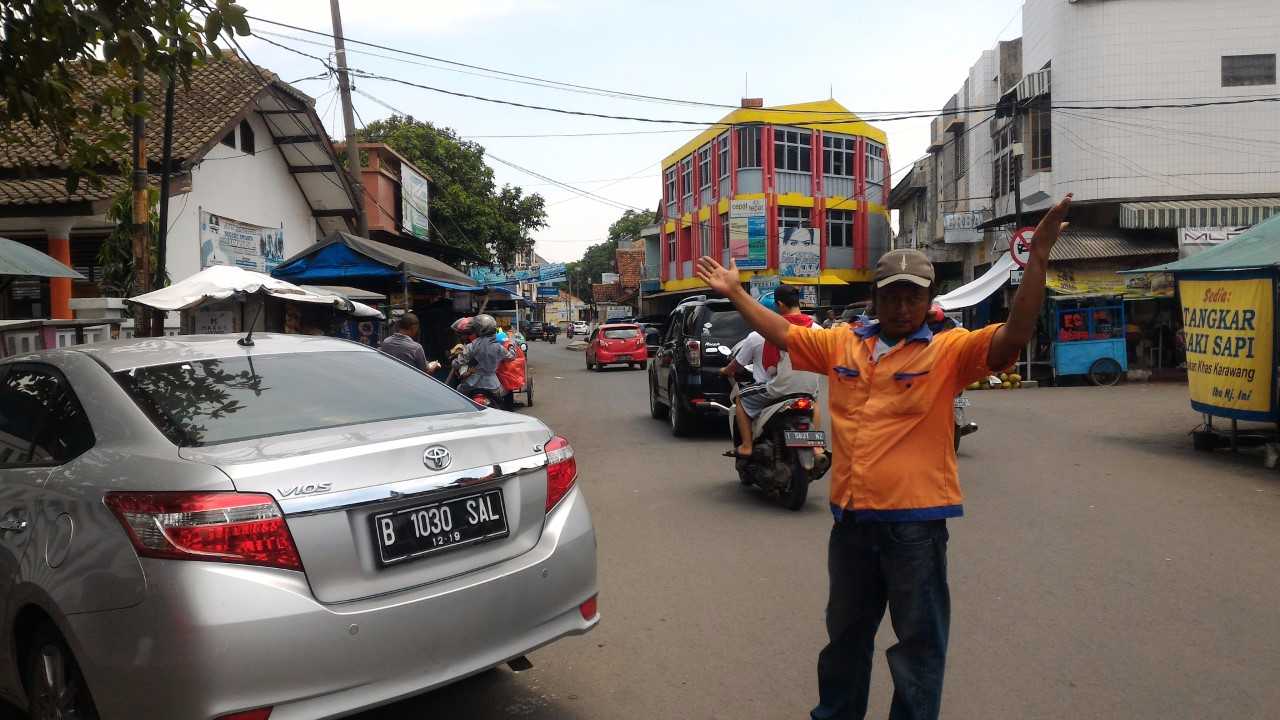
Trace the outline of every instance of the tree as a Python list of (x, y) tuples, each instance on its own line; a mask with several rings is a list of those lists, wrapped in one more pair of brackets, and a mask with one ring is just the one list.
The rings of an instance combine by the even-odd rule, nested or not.
[(602, 273), (617, 272), (616, 253), (620, 240), (627, 238), (638, 239), (643, 228), (653, 222), (654, 215), (653, 211), (647, 210), (640, 211), (628, 210), (610, 226), (608, 239), (603, 242), (589, 246), (580, 261), (568, 263), (566, 269), (570, 284), (577, 292), (579, 297), (586, 302), (593, 302), (592, 283), (599, 283)]
[(83, 176), (98, 184), (102, 170), (115, 165), (126, 153), (129, 136), (124, 118), (146, 112), (146, 104), (136, 105), (131, 102), (131, 74), (136, 65), (167, 78), (174, 73), (185, 84), (194, 65), (221, 51), (214, 42), (224, 29), (243, 35), (250, 34), (244, 8), (227, 0), (198, 0), (203, 19), (197, 16), (183, 0), (6, 0), (0, 8), (0, 133), (8, 142), (28, 141), (33, 129), (52, 133), (66, 171), (68, 190), (74, 190)]
[[(101, 279), (98, 284), (103, 297), (132, 297), (139, 289), (139, 279), (134, 272), (135, 259), (133, 255), (132, 191), (127, 189), (119, 193), (113, 200), (106, 214), (107, 219), (114, 224), (112, 231), (104, 240), (99, 249), (97, 263), (101, 270)], [(149, 217), (151, 224), (149, 237), (157, 237), (160, 230), (158, 207), (159, 203), (159, 189), (148, 188)], [(158, 248), (152, 243), (152, 267), (159, 267)], [(169, 283), (166, 271), (160, 284), (164, 286)]]
[(432, 192), (429, 210), (432, 240), (463, 249), (496, 264), (509, 267), (518, 256), (534, 247), (530, 232), (546, 226), (545, 202), (539, 194), (525, 194), (520, 187), (508, 185), (496, 187), (493, 171), (484, 161), (484, 148), (477, 143), (461, 139), (452, 129), (405, 117), (395, 116), (370, 123), (358, 134), (360, 141), (385, 143), (430, 176)]

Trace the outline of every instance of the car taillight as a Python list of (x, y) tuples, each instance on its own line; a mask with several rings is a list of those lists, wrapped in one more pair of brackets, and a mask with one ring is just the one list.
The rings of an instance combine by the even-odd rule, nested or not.
[(224, 492), (111, 492), (104, 497), (104, 502), (122, 522), (138, 554), (147, 557), (181, 560), (199, 560), (257, 565), (302, 571), (302, 563), (284, 518), (273, 497), (267, 494)]
[(691, 367), (698, 368), (701, 366), (701, 342), (697, 340), (688, 340), (686, 343), (688, 362)]
[(573, 449), (567, 440), (562, 437), (556, 436), (546, 443), (544, 450), (547, 458), (547, 487), (545, 509), (548, 513), (565, 497), (572, 488), (576, 480), (577, 470)]
[(580, 605), (580, 613), (584, 620), (593, 620), (598, 614), (598, 596), (594, 595)]
[(488, 407), (491, 403), (487, 395), (483, 394), (476, 394), (470, 399), (477, 404)]

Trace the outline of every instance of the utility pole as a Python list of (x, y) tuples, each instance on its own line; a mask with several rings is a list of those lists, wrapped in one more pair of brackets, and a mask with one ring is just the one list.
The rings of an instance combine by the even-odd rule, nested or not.
[[(169, 220), (169, 209), (172, 155), (173, 127), (175, 96), (176, 61), (170, 65), (170, 74), (166, 83), (164, 109), (161, 171), (160, 184), (159, 233), (157, 240), (157, 260), (153, 275), (153, 288), (163, 287), (167, 265), (167, 236)], [(163, 337), (165, 313), (157, 312), (154, 316), (152, 331), (153, 336)]]
[[(138, 113), (132, 117), (132, 153), (134, 166), (132, 177), (132, 253), (134, 261), (134, 276), (137, 290), (142, 293), (150, 291), (152, 284), (150, 253), (150, 225), (147, 183), (147, 161), (145, 139), (145, 115)], [(133, 78), (132, 101), (135, 107), (145, 102), (143, 66), (139, 63), (134, 66)], [(148, 323), (149, 313), (143, 306), (135, 306), (135, 336), (148, 337), (151, 331)]]
[(361, 169), (359, 153), (356, 141), (353, 112), (340, 9), (338, 0), (330, 0), (335, 52), (346, 137), (346, 150), (350, 179), (355, 195), (355, 209), (357, 221), (357, 234), (362, 237), (368, 237), (368, 225), (364, 207), (364, 193), (361, 178)]

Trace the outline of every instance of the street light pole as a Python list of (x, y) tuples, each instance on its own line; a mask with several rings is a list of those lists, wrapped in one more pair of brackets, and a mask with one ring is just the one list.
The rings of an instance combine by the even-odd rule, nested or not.
[(364, 195), (361, 177), (361, 166), (355, 133), (354, 120), (341, 17), (339, 4), (339, 0), (330, 0), (337, 72), (341, 97), (346, 138), (346, 152), (350, 179), (355, 196), (355, 209), (357, 221), (357, 234), (362, 237), (368, 237), (368, 223), (364, 208)]

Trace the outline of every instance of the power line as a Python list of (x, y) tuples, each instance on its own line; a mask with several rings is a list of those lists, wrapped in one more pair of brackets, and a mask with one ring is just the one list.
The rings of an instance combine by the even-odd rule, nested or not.
[(593, 199), (618, 209), (643, 211), (638, 207), (610, 199), (557, 180), (499, 157), (489, 152), (487, 156), (503, 164), (530, 175), (547, 181), (564, 189), (568, 190), (586, 198)]

